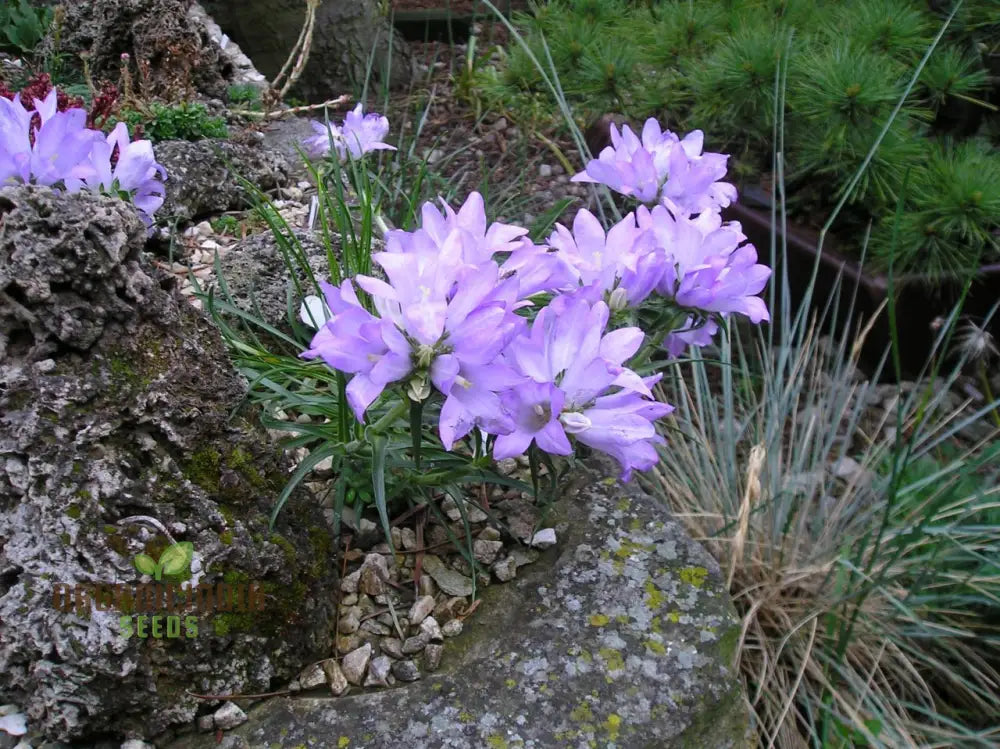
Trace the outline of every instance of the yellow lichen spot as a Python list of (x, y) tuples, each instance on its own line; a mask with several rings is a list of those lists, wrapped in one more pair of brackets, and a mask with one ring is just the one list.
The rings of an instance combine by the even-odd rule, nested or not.
[(646, 596), (646, 605), (651, 610), (657, 610), (661, 608), (665, 599), (663, 592), (658, 589), (651, 579), (647, 579), (644, 585)]
[(592, 710), (587, 702), (581, 702), (578, 706), (571, 711), (570, 716), (572, 720), (581, 723), (593, 721), (594, 717)]
[(517, 685), (517, 684), (516, 680), (510, 678), (505, 681), (505, 685), (509, 688), (514, 689)]
[(590, 626), (597, 627), (603, 627), (607, 625), (610, 621), (609, 617), (603, 614), (593, 614), (588, 619)]
[(345, 736), (340, 736), (338, 740), (338, 749), (345, 749), (350, 743), (350, 739)]
[(616, 574), (620, 576), (624, 573), (625, 563), (624, 559), (614, 559), (613, 562), (613, 568)]
[(583, 662), (588, 663), (592, 663), (593, 659), (592, 655), (586, 650), (582, 650), (579, 655), (579, 657)]
[(466, 711), (461, 711), (458, 716), (459, 720), (464, 723), (471, 723), (475, 721), (475, 717), (470, 713)]
[(617, 506), (618, 511), (627, 512), (630, 508), (630, 502), (627, 497), (623, 497), (618, 501)]
[(634, 532), (641, 530), (642, 524), (639, 518), (633, 518), (630, 522), (629, 529)]
[(599, 650), (600, 656), (604, 659), (608, 671), (611, 672), (623, 671), (625, 666), (623, 657), (619, 650), (611, 648), (603, 648)]
[(644, 643), (647, 648), (656, 655), (662, 656), (666, 655), (666, 650), (663, 644), (657, 641), (648, 638)]
[(620, 614), (615, 617), (616, 622), (621, 625), (627, 625), (629, 622), (629, 617), (624, 614)]
[(686, 583), (698, 588), (702, 587), (708, 574), (708, 570), (703, 567), (689, 567), (681, 570), (679, 575), (681, 580)]
[(497, 734), (491, 734), (487, 740), (488, 744), (491, 749), (507, 749), (508, 743), (503, 737)]
[(620, 732), (621, 722), (621, 718), (617, 714), (611, 713), (603, 725), (611, 741), (617, 741)]
[(675, 624), (679, 623), (680, 616), (680, 612), (676, 610), (667, 613), (667, 618), (670, 622)]
[(660, 617), (657, 616), (652, 618), (650, 625), (651, 631), (658, 634), (662, 632), (662, 623)]

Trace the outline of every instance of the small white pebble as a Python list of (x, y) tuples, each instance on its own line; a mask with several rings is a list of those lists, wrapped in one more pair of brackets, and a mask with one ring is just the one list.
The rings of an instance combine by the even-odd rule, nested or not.
[(535, 533), (530, 542), (530, 546), (542, 549), (546, 549), (556, 544), (556, 533), (554, 528), (546, 528)]

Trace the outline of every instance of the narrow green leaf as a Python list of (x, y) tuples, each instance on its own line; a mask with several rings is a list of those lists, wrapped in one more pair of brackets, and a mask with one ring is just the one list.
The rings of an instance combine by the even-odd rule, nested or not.
[(372, 462), (372, 477), (375, 503), (390, 551), (395, 554), (391, 538), (390, 527), (387, 506), (385, 486), (385, 469), (386, 453), (388, 442), (384, 435), (376, 434), (371, 439), (373, 451)]

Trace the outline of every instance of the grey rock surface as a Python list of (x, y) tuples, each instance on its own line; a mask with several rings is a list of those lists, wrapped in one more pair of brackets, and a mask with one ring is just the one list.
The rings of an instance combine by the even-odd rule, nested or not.
[[(445, 646), (439, 672), (426, 669), (418, 682), (397, 688), (336, 699), (270, 699), (254, 708), (236, 734), (253, 746), (336, 745), (341, 736), (358, 749), (407, 746), (454, 748), (596, 746), (714, 749), (751, 746), (748, 716), (738, 677), (731, 668), (740, 629), (717, 563), (652, 499), (633, 486), (598, 478), (616, 469), (602, 462), (598, 472), (584, 476), (580, 486), (555, 506), (559, 542), (509, 584), (489, 586), (476, 614), (465, 621), (464, 631)], [(418, 673), (396, 660), (393, 672), (399, 680)], [(201, 740), (183, 746), (207, 749), (212, 743)]]
[(156, 144), (155, 151), (157, 161), (163, 165), (167, 173), (165, 202), (158, 215), (188, 221), (230, 210), (241, 210), (249, 207), (249, 197), (239, 178), (253, 184), (266, 193), (289, 183), (291, 171), (287, 159), (280, 153), (260, 144), (248, 144), (219, 139), (205, 139), (197, 141), (167, 141)]
[[(312, 103), (317, 103), (352, 91), (357, 82), (365, 80), (369, 59), (374, 48), (372, 63), (374, 77), (395, 87), (408, 86), (413, 76), (412, 56), (406, 44), (392, 28), (385, 13), (386, 6), (379, 0), (320, 0), (308, 63), (292, 93)], [(237, 41), (261, 72), (273, 79), (285, 63), (302, 29), (305, 16), (305, 3), (301, 0), (247, 0), (237, 3), (221, 0), (205, 0), (203, 4), (225, 33)]]
[[(31, 730), (62, 741), (97, 735), (137, 738), (151, 736), (176, 723), (190, 723), (204, 703), (187, 693), (218, 694), (267, 691), (273, 679), (290, 678), (309, 662), (330, 654), (335, 578), (330, 532), (312, 498), (303, 493), (291, 498), (272, 533), (268, 516), (289, 469), (257, 419), (243, 409), (245, 385), (231, 366), (216, 327), (168, 287), (142, 257), (146, 231), (130, 207), (118, 200), (85, 193), (61, 196), (45, 188), (0, 189), (0, 675), (0, 701), (22, 706)], [(138, 605), (122, 599), (101, 610), (83, 593), (79, 608), (53, 596), (65, 586), (151, 583), (133, 564), (139, 552), (157, 559), (173, 540), (193, 544), (191, 563), (161, 582), (244, 585), (259, 583), (261, 611), (198, 609), (178, 598), (176, 614), (195, 618), (196, 637), (184, 623), (181, 636), (138, 637)], [(133, 637), (123, 630), (122, 617), (133, 627)]]
[(232, 61), (222, 54), (217, 41), (211, 38), (210, 31), (190, 12), (191, 0), (75, 0), (62, 3), (66, 17), (60, 28), (60, 48), (69, 64), (77, 64), (77, 52), (89, 52), (89, 69), (95, 80), (118, 81), (124, 55), (128, 55), (128, 63), (133, 79), (144, 97), (159, 97), (172, 101), (189, 98), (196, 94), (217, 98), (225, 97), (228, 83), (237, 81)]
[[(268, 231), (247, 237), (230, 247), (221, 258), (221, 273), (232, 301), (236, 306), (257, 316), (270, 325), (285, 331), (289, 330), (288, 317), (288, 295), (292, 295), (293, 312), (297, 318), (303, 296), (317, 293), (304, 269), (298, 272), (298, 281), (303, 293), (299, 294), (292, 280), (278, 242), (272, 233)], [(307, 231), (297, 231), (295, 236), (303, 256), (308, 259), (310, 267), (317, 280), (329, 280), (328, 254), (317, 236)], [(346, 583), (354, 589), (346, 592), (357, 592), (357, 582)]]

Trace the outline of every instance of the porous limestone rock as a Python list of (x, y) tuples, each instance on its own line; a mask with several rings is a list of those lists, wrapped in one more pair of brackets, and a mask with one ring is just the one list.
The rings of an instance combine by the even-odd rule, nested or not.
[[(599, 462), (555, 507), (558, 542), (535, 564), (523, 568), (514, 582), (484, 590), (482, 605), (465, 622), (464, 631), (445, 646), (440, 670), (421, 673), (412, 661), (397, 661), (393, 668), (396, 679), (421, 678), (400, 688), (333, 699), (271, 699), (249, 711), (249, 721), (234, 732), (252, 746), (307, 744), (319, 736), (372, 749), (405, 746), (446, 746), (459, 749), (498, 746), (550, 747), (569, 746), (664, 747), (680, 749), (718, 749), (753, 746), (748, 715), (733, 661), (740, 629), (718, 565), (659, 504), (635, 486), (599, 477), (618, 470), (608, 462)], [(176, 749), (209, 749), (211, 741), (201, 738)], [(438, 654), (425, 652), (425, 662)]]
[(231, 59), (222, 53), (218, 41), (211, 37), (209, 30), (191, 10), (192, 0), (75, 0), (63, 3), (63, 22), (58, 26), (59, 48), (69, 64), (78, 64), (77, 52), (87, 53), (89, 70), (95, 80), (118, 81), (123, 63), (128, 65), (134, 85), (143, 97), (158, 97), (172, 101), (192, 98), (196, 93), (219, 99), (225, 97), (228, 84), (239, 81)]
[[(296, 259), (298, 289), (293, 281), (279, 244), (272, 232), (266, 231), (245, 238), (232, 245), (220, 259), (220, 266), (229, 300), (238, 307), (259, 317), (270, 326), (286, 331), (290, 328), (288, 321), (288, 295), (292, 295), (292, 310), (297, 319), (303, 296), (318, 292)], [(303, 257), (307, 259), (314, 277), (319, 280), (330, 280), (328, 255), (319, 235), (301, 229), (294, 236)]]
[[(395, 87), (404, 87), (412, 81), (413, 57), (406, 44), (393, 29), (386, 15), (386, 5), (378, 0), (319, 0), (307, 64), (292, 94), (314, 104), (352, 91), (355, 84), (365, 79), (370, 65), (375, 79), (388, 82)], [(247, 0), (237, 3), (226, 0), (206, 0), (203, 4), (225, 33), (237, 41), (259, 70), (270, 78), (274, 77), (284, 65), (303, 28), (306, 6), (304, 0)]]
[(197, 141), (166, 141), (157, 144), (155, 150), (156, 159), (167, 171), (165, 203), (157, 214), (187, 221), (230, 210), (241, 210), (250, 207), (249, 195), (240, 180), (245, 180), (266, 193), (290, 182), (290, 166), (283, 155), (262, 145), (252, 145), (221, 139), (205, 139)]
[[(259, 693), (330, 652), (335, 568), (332, 538), (315, 502), (304, 494), (292, 495), (272, 532), (268, 516), (289, 474), (284, 459), (244, 404), (245, 384), (231, 366), (217, 329), (171, 289), (142, 258), (146, 231), (131, 207), (116, 199), (89, 194), (61, 195), (42, 187), (0, 189), (0, 675), (0, 701), (22, 706), (31, 730), (62, 741), (98, 735), (135, 738), (152, 736), (177, 723), (190, 723), (203, 703), (189, 694)], [(110, 610), (100, 610), (83, 594), (80, 610), (59, 596), (64, 586), (150, 583), (134, 566), (137, 553), (157, 560), (172, 541), (191, 543), (194, 557), (160, 582), (242, 586), (258, 585), (260, 611), (196, 609), (178, 601), (176, 614), (194, 617), (196, 636), (186, 618), (177, 638), (154, 627), (139, 638), (137, 613), (128, 600), (114, 600)]]

